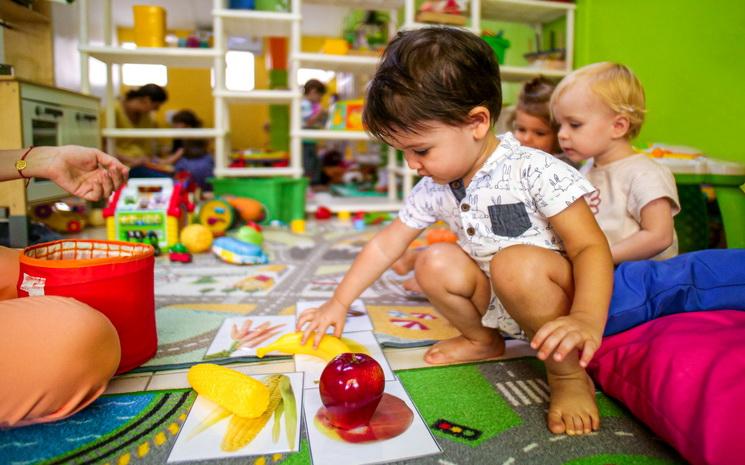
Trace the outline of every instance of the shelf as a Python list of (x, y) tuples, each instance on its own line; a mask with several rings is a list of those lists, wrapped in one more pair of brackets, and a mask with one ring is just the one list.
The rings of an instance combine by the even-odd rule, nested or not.
[(290, 104), (295, 97), (300, 93), (288, 90), (255, 90), (246, 92), (236, 91), (215, 91), (214, 96), (224, 98), (231, 103), (251, 103), (286, 104)]
[(403, 0), (304, 0), (304, 3), (313, 4), (323, 4), (344, 7), (350, 7), (360, 9), (370, 9), (377, 10), (396, 9), (401, 7), (405, 4)]
[(567, 12), (576, 8), (575, 3), (569, 3), (553, 1), (535, 0), (481, 0), (481, 13), (482, 19), (512, 22), (533, 23), (547, 23), (565, 16)]
[(6, 0), (0, 2), (0, 17), (4, 21), (12, 23), (24, 22), (41, 23), (50, 23), (50, 18), (35, 10)]
[(291, 167), (273, 168), (257, 168), (247, 167), (241, 168), (219, 167), (215, 167), (215, 177), (258, 177), (281, 176), (298, 176), (302, 175), (302, 169), (296, 169)]
[(102, 136), (106, 138), (171, 138), (194, 139), (220, 137), (225, 135), (225, 131), (221, 131), (217, 129), (210, 128), (192, 129), (171, 129), (167, 128), (161, 129), (112, 129), (102, 128)]
[(333, 55), (317, 53), (298, 53), (293, 58), (299, 61), (301, 67), (324, 69), (326, 70), (356, 72), (373, 74), (381, 58), (377, 56), (355, 55)]
[(372, 211), (376, 212), (387, 211), (397, 211), (401, 209), (404, 204), (398, 200), (392, 200), (386, 197), (338, 197), (324, 193), (322, 194), (316, 194), (313, 199), (308, 199), (306, 203), (306, 212), (310, 213), (314, 213), (319, 206), (323, 206), (335, 213), (342, 211), (348, 211), (352, 212), (363, 211)]
[(293, 21), (300, 21), (300, 16), (289, 13), (248, 10), (221, 9), (219, 10), (213, 10), (213, 16), (223, 18), (223, 25), (225, 33), (229, 36), (251, 36), (255, 37), (276, 36), (290, 36)]
[(475, 34), (479, 34), (480, 32), (479, 30), (471, 27), (466, 26), (462, 26), (443, 24), (428, 23), (418, 22), (417, 21), (403, 25), (400, 29), (403, 30), (412, 30), (424, 28), (429, 27), (449, 27), (469, 30)]
[(292, 135), (306, 139), (323, 140), (374, 140), (369, 134), (364, 131), (354, 131), (332, 130), (319, 130), (305, 129), (293, 133)]
[(560, 79), (567, 75), (569, 71), (563, 70), (546, 69), (533, 67), (520, 67), (505, 65), (499, 65), (500, 73), (502, 81), (526, 81), (540, 75), (550, 78)]
[(81, 46), (78, 50), (82, 53), (87, 53), (92, 57), (109, 64), (126, 64), (130, 63), (145, 64), (158, 64), (170, 67), (193, 68), (211, 68), (214, 64), (214, 59), (220, 55), (215, 50), (206, 48), (148, 48), (126, 49), (118, 47), (94, 46)]

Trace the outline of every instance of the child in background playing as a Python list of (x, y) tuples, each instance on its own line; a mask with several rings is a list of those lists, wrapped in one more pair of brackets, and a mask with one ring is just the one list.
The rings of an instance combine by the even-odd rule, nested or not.
[(552, 394), (547, 421), (549, 429), (556, 434), (586, 434), (600, 427), (593, 386), (584, 370), (600, 343), (610, 298), (613, 269), (608, 245), (583, 197), (594, 189), (577, 171), (543, 152), (522, 146), (510, 133), (497, 139), (491, 131), (501, 109), (501, 87), (498, 66), (493, 52), (481, 39), (467, 31), (448, 28), (427, 28), (401, 32), (389, 45), (368, 90), (363, 119), (369, 131), (379, 139), (403, 151), (407, 164), (423, 177), (408, 196), (398, 218), (378, 233), (363, 249), (329, 301), (300, 315), (296, 326), (309, 338), (313, 332), (315, 345), (331, 325), (340, 336), (349, 305), (407, 250), (408, 245), (427, 227), (442, 218), (458, 236), (458, 243), (436, 243), (425, 250), (416, 265), (417, 282), (432, 303), (463, 335), (435, 344), (424, 356), (430, 364), (446, 364), (497, 357), (504, 353), (504, 341), (496, 328), (519, 337), (524, 331), (546, 366)]
[(538, 149), (553, 155), (577, 169), (578, 165), (563, 154), (557, 138), (558, 127), (552, 119), (549, 103), (556, 84), (543, 76), (539, 76), (525, 83), (519, 95), (513, 116), (513, 132), (515, 136), (522, 145)]
[[(188, 172), (195, 183), (203, 189), (208, 187), (206, 180), (214, 175), (214, 159), (207, 149), (207, 141), (203, 139), (177, 139), (173, 141), (172, 152), (174, 155), (179, 154), (174, 166), (176, 172), (183, 171)], [(176, 128), (202, 128), (202, 123), (196, 115), (190, 110), (180, 110), (172, 116), (172, 126)]]
[[(326, 120), (327, 113), (322, 107), (320, 102), (327, 90), (325, 85), (320, 81), (316, 79), (309, 79), (304, 86), (304, 97), (301, 103), (302, 128), (318, 129), (323, 128)], [(321, 166), (317, 151), (317, 145), (315, 141), (303, 140), (303, 161), (304, 175), (309, 178), (310, 185), (317, 185), (321, 183)]]
[(551, 98), (551, 110), (559, 126), (558, 139), (563, 151), (573, 159), (592, 160), (588, 167), (583, 167), (583, 172), (597, 190), (587, 199), (611, 247), (614, 263), (651, 258), (663, 259), (677, 255), (677, 240), (672, 219), (680, 210), (675, 180), (669, 169), (634, 151), (630, 142), (640, 131), (645, 112), (645, 98), (642, 86), (636, 76), (624, 65), (604, 62), (586, 66), (570, 74), (559, 83)]

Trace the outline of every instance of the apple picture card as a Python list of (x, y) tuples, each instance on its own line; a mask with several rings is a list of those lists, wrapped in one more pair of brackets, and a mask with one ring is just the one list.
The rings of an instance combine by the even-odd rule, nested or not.
[[(346, 332), (342, 334), (342, 339), (349, 347), (352, 352), (359, 352), (368, 354), (380, 364), (386, 380), (392, 380), (396, 379), (395, 375), (390, 367), (374, 334), (370, 331), (363, 331), (359, 332)], [(295, 354), (294, 358), (296, 370), (305, 373), (304, 384), (304, 389), (314, 388), (318, 388), (318, 382), (322, 373), (328, 362), (320, 358), (314, 356), (303, 354)]]
[[(373, 331), (373, 326), (369, 317), (366, 307), (361, 299), (355, 299), (348, 310), (344, 328), (344, 332)], [(298, 301), (296, 305), (296, 315), (298, 316), (307, 309), (312, 308), (317, 308), (325, 302), (324, 300), (318, 300), (314, 301)], [(333, 333), (334, 328), (330, 326), (326, 333)]]
[[(197, 397), (181, 430), (167, 461), (171, 462), (228, 458), (299, 451), (299, 447), (303, 373), (285, 373), (283, 374), (259, 375), (252, 376), (257, 380), (265, 383), (270, 382), (272, 377), (283, 376), (289, 379), (294, 397), (294, 402), (283, 396), (272, 412), (268, 412), (255, 419), (241, 419), (221, 408), (217, 404), (201, 395)], [(219, 412), (228, 412), (221, 416)]]
[[(396, 381), (386, 381), (384, 397), (368, 426), (359, 427), (344, 431), (340, 431), (324, 426), (323, 416), (319, 414), (323, 406), (318, 389), (304, 389), (303, 406), (312, 460), (315, 465), (329, 464), (360, 465), (393, 462), (442, 453), (440, 448), (400, 382)], [(399, 434), (385, 439), (379, 439), (375, 436), (391, 436), (390, 431), (395, 431)], [(384, 418), (376, 418), (381, 410), (389, 409)]]
[(202, 359), (207, 360), (234, 357), (256, 356), (256, 348), (270, 344), (284, 334), (295, 332), (295, 316), (289, 316), (251, 316), (226, 318), (219, 329), (215, 338)]

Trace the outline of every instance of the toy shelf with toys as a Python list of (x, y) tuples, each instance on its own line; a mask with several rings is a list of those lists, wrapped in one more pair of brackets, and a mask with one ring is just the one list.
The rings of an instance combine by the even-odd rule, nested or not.
[(187, 192), (182, 185), (169, 178), (133, 178), (115, 192), (102, 214), (106, 218), (107, 236), (109, 240), (147, 243), (152, 245), (159, 251), (178, 243), (180, 229), (187, 224), (194, 207)]

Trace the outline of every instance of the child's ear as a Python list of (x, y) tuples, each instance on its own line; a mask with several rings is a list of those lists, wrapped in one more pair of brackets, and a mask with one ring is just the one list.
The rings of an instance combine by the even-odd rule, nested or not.
[(490, 111), (485, 106), (476, 106), (470, 111), (468, 116), (470, 121), (469, 126), (473, 129), (474, 133), (473, 134), (475, 139), (482, 139), (491, 131), (491, 118)]
[(627, 115), (619, 114), (614, 117), (612, 129), (613, 129), (613, 136), (617, 138), (625, 138), (630, 128), (630, 121)]

